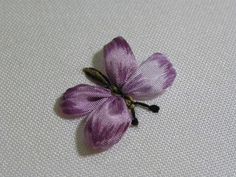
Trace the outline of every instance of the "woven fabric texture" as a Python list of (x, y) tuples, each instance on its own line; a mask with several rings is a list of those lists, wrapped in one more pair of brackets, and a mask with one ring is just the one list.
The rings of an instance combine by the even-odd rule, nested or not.
[[(96, 0), (92, 1), (74, 0), (59, 0), (55, 1), (39, 0), (1, 0), (0, 5), (0, 143), (0, 176), (9, 177), (45, 176), (50, 177), (60, 176), (103, 177), (212, 177), (231, 177), (236, 176), (236, 24), (236, 0), (169, 0), (165, 1), (157, 0)], [(161, 109), (158, 114), (154, 114), (138, 107), (136, 114), (140, 123), (137, 128), (130, 128), (120, 142), (111, 149), (105, 152), (96, 154), (87, 151), (82, 142), (82, 135), (84, 123), (81, 119), (68, 120), (58, 115), (58, 99), (65, 90), (80, 83), (92, 83), (83, 75), (82, 68), (94, 66), (101, 67), (101, 50), (103, 46), (116, 36), (123, 36), (130, 44), (139, 63), (155, 52), (162, 52), (170, 58), (177, 71), (177, 78), (172, 88), (159, 98), (148, 102), (158, 104)]]

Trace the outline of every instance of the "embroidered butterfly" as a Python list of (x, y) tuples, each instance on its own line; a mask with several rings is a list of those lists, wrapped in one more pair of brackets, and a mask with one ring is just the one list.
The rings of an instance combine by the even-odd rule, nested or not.
[(64, 93), (61, 106), (63, 114), (66, 114), (79, 117), (86, 116), (85, 137), (87, 144), (92, 148), (98, 150), (105, 150), (111, 147), (119, 141), (130, 125), (138, 125), (138, 120), (135, 116), (135, 107), (139, 105), (155, 112), (159, 112), (159, 107), (155, 105), (150, 106), (139, 101), (151, 100), (162, 94), (167, 88), (171, 86), (176, 76), (176, 72), (167, 57), (160, 53), (155, 53), (151, 56), (139, 66), (129, 45), (123, 37), (117, 37), (104, 46), (104, 54), (106, 75), (102, 73), (94, 68), (85, 68), (84, 70), (85, 74), (95, 80), (100, 85), (96, 86), (92, 86), (85, 84), (80, 84), (72, 88), (70, 88)]

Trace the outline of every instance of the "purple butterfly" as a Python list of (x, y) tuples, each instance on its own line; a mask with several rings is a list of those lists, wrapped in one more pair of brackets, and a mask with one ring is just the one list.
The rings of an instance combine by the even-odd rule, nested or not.
[(160, 95), (170, 86), (171, 86), (176, 76), (176, 72), (167, 58), (167, 57), (160, 53), (156, 53), (151, 56), (139, 66), (129, 45), (121, 36), (114, 39), (104, 47), (104, 52), (106, 76), (99, 71), (93, 68), (85, 68), (84, 70), (86, 74), (96, 80), (96, 81), (103, 86), (92, 86), (84, 84), (81, 84), (69, 89), (64, 93), (61, 107), (64, 114), (81, 117), (82, 116), (87, 116), (87, 120), (85, 128), (85, 138), (88, 145), (92, 148), (98, 150), (105, 150), (118, 143), (121, 138), (130, 125), (137, 125), (138, 121), (135, 115), (134, 107), (138, 105), (145, 107), (153, 112), (159, 112), (159, 107), (155, 105), (150, 106), (144, 103), (137, 101), (148, 100), (155, 98)]

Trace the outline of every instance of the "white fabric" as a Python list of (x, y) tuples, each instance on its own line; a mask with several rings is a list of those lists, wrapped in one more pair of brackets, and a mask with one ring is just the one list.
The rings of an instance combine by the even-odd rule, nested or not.
[[(163, 177), (236, 176), (236, 23), (236, 0), (188, 0), (170, 0), (166, 1), (156, 0), (118, 0), (98, 0), (94, 1), (72, 0), (43, 1), (29, 0), (1, 0), (0, 5), (0, 120), (0, 176), (12, 177), (27, 176), (62, 176), (105, 177), (146, 176), (150, 177), (159, 176)], [(108, 151), (98, 154), (88, 154), (80, 142), (83, 125), (79, 120), (66, 120), (59, 117), (55, 112), (55, 100), (68, 88), (80, 83), (90, 83), (81, 72), (82, 68), (99, 64), (100, 50), (105, 44), (118, 35), (123, 36), (130, 44), (137, 58), (139, 63), (155, 52), (165, 53), (170, 58), (178, 73), (176, 81), (171, 89), (158, 99), (149, 102), (156, 103), (161, 107), (160, 113), (154, 114), (140, 108), (136, 109), (140, 123), (139, 128), (130, 128), (121, 142)]]

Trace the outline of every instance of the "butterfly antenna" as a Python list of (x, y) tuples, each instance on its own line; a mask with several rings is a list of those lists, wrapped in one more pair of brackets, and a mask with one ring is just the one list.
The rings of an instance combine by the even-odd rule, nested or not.
[(138, 121), (138, 120), (135, 115), (135, 111), (132, 107), (131, 111), (133, 119), (132, 118), (132, 123), (131, 124), (135, 126), (137, 126), (139, 122)]
[(160, 109), (160, 107), (156, 105), (148, 105), (144, 103), (140, 102), (134, 102), (135, 105), (140, 105), (144, 107), (149, 109), (150, 110), (155, 113), (158, 113)]

